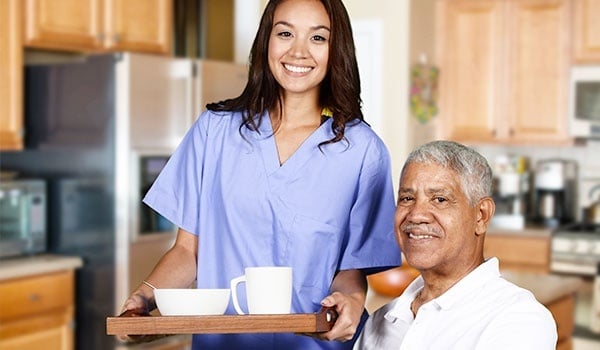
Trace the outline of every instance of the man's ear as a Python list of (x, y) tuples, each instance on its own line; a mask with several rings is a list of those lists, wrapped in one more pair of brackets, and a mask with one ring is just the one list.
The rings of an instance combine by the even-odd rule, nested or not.
[(495, 203), (491, 197), (485, 197), (480, 200), (477, 206), (478, 211), (477, 216), (476, 234), (481, 235), (485, 234), (488, 226), (495, 212)]

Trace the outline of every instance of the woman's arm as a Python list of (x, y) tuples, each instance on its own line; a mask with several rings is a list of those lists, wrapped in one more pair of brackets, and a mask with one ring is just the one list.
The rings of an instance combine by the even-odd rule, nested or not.
[(333, 280), (330, 290), (331, 294), (322, 300), (321, 304), (325, 307), (334, 307), (338, 314), (338, 317), (332, 329), (328, 332), (319, 335), (318, 338), (329, 340), (347, 341), (352, 339), (356, 332), (363, 312), (366, 299), (367, 283), (366, 275), (360, 270), (342, 270), (337, 273)]
[[(196, 279), (197, 269), (198, 237), (182, 229), (178, 229), (176, 240), (172, 248), (165, 253), (148, 276), (145, 281), (157, 288), (187, 288)], [(151, 287), (142, 283), (138, 287), (125, 302), (121, 312), (128, 310), (140, 310), (148, 312), (156, 308), (153, 291)]]

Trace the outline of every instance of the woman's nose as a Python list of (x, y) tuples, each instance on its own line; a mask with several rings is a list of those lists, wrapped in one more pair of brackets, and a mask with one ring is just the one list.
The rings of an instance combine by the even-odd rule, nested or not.
[(308, 57), (308, 50), (307, 46), (304, 42), (304, 40), (295, 40), (290, 50), (290, 54), (295, 58), (304, 58)]

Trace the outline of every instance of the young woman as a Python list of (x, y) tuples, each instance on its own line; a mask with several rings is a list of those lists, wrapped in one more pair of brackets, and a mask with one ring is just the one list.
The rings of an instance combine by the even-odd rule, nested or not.
[[(289, 333), (263, 334), (194, 335), (193, 349), (343, 349), (352, 347), (354, 337), (365, 318), (366, 274), (400, 265), (400, 258), (394, 236), (393, 219), (395, 208), (389, 156), (384, 144), (364, 121), (360, 106), (360, 84), (349, 16), (340, 0), (271, 0), (266, 6), (251, 52), (248, 84), (240, 97), (209, 105), (188, 133), (144, 199), (147, 204), (179, 227), (176, 243), (163, 257), (152, 272), (125, 303), (123, 310), (154, 306), (152, 290), (147, 284), (162, 288), (184, 288), (196, 281), (197, 288), (228, 288), (230, 279), (243, 274), (245, 266), (291, 266), (293, 270), (292, 313), (316, 313), (322, 306), (335, 307), (340, 317), (329, 332), (304, 336)], [(230, 305), (226, 313), (236, 313)]]

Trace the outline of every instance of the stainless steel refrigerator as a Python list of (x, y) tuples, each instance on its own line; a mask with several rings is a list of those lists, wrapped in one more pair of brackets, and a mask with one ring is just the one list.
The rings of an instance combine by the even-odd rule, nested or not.
[(141, 203), (141, 198), (166, 160), (207, 103), (239, 96), (247, 80), (247, 67), (233, 63), (128, 53), (70, 57), (66, 60), (30, 64), (25, 67), (25, 98), (26, 150), (19, 152), (0, 152), (0, 167), (4, 170), (14, 170), (25, 176), (41, 177), (48, 181), (48, 241), (47, 252), (81, 256), (85, 264), (76, 272), (76, 306), (75, 343), (77, 349), (114, 349), (118, 344), (114, 338), (105, 335), (105, 317), (117, 314), (125, 299), (174, 239), (175, 229)]

